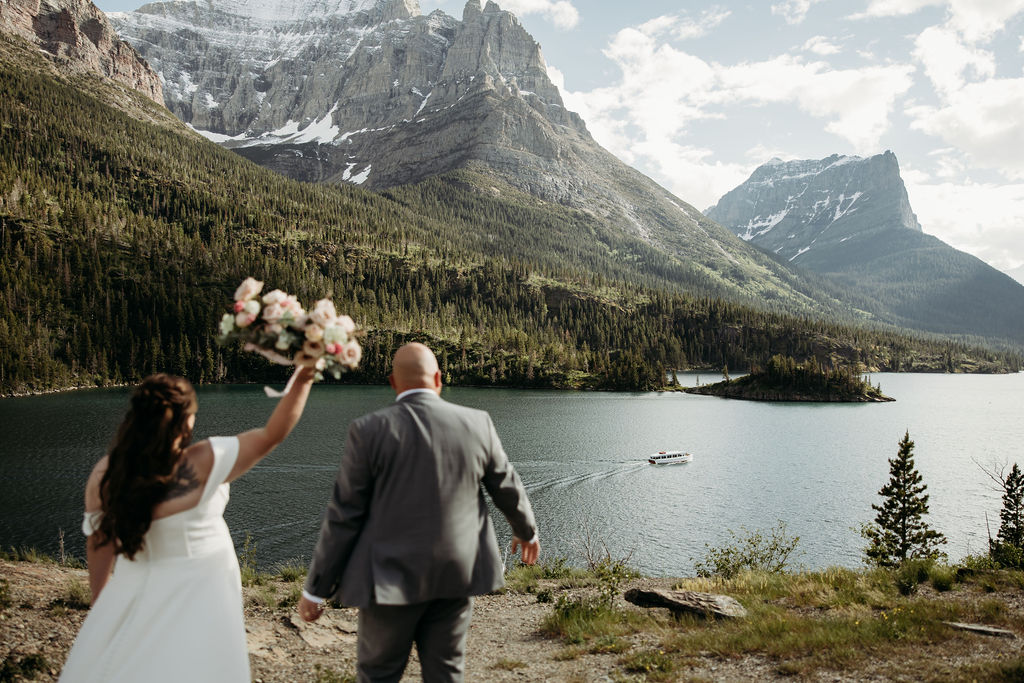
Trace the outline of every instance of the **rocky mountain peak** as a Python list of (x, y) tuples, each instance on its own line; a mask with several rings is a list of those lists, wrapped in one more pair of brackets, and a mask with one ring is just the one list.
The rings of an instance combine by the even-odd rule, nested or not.
[(159, 77), (140, 56), (132, 46), (120, 39), (102, 12), (89, 0), (2, 0), (0, 15), (0, 31), (19, 35), (51, 55), (59, 66), (67, 70), (100, 74), (137, 91), (163, 105), (163, 93)]
[(728, 228), (740, 237), (791, 261), (813, 267), (817, 263), (833, 263), (841, 251), (884, 231), (908, 229), (920, 232), (921, 227), (911, 208), (896, 157), (890, 150), (867, 158), (834, 154), (823, 159), (785, 161), (773, 159), (757, 168), (747, 181), (722, 197), (718, 204), (707, 211), (706, 215)]

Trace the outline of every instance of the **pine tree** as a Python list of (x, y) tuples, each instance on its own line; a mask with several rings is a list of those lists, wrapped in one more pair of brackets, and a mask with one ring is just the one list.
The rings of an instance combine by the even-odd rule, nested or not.
[(1024, 474), (1015, 462), (1008, 475), (1001, 481), (1004, 492), (1002, 498), (1003, 503), (1000, 513), (1000, 525), (997, 537), (994, 541), (990, 540), (990, 555), (1003, 566), (1019, 568), (1024, 564)]
[(941, 533), (931, 529), (923, 519), (928, 512), (928, 496), (920, 474), (916, 469), (913, 458), (914, 443), (907, 432), (900, 443), (897, 457), (889, 459), (890, 471), (890, 481), (877, 492), (884, 498), (881, 505), (872, 504), (872, 509), (877, 512), (874, 522), (863, 527), (862, 534), (868, 541), (865, 553), (869, 563), (883, 567), (897, 567), (908, 559), (921, 558), (934, 559), (942, 554), (936, 547), (947, 542)]

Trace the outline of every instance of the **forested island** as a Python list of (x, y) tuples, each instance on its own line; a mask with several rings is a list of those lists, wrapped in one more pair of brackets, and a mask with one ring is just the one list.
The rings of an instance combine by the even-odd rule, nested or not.
[(718, 383), (686, 388), (689, 393), (747, 400), (774, 401), (829, 402), (883, 402), (896, 400), (883, 394), (879, 388), (872, 385), (851, 367), (824, 368), (813, 358), (803, 362), (796, 362), (792, 357), (775, 355), (762, 367), (754, 367), (749, 374), (736, 379), (727, 379)]

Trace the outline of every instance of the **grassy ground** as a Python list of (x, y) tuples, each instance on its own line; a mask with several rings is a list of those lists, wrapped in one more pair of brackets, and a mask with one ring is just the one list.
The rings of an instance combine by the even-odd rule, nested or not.
[[(732, 681), (736, 680), (925, 681), (1024, 681), (1024, 645), (1021, 640), (980, 635), (951, 628), (946, 622), (985, 624), (1024, 634), (1024, 574), (970, 562), (954, 566), (911, 564), (898, 571), (835, 568), (816, 572), (769, 573), (742, 572), (730, 578), (651, 579), (637, 576), (623, 563), (605, 559), (584, 570), (561, 560), (510, 570), (504, 594), (479, 599), (470, 635), (467, 680), (490, 682), (529, 680), (569, 681)], [(354, 680), (355, 610), (330, 610), (326, 623), (308, 627), (295, 622), (294, 611), (306, 569), (297, 561), (260, 572), (243, 552), (244, 597), (253, 675), (265, 681), (312, 680), (328, 683)], [(0, 681), (54, 679), (89, 604), (84, 571), (31, 551), (2, 554), (0, 586)], [(711, 592), (733, 596), (749, 611), (746, 618), (728, 621), (674, 616), (666, 609), (643, 609), (624, 602), (622, 592), (631, 586)], [(419, 673), (414, 661), (404, 680), (415, 680)]]

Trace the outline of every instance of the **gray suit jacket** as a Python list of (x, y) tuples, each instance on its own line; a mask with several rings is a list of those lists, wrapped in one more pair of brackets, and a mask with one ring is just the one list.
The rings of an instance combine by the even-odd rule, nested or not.
[(313, 595), (333, 598), (348, 606), (415, 604), (435, 599), (467, 597), (491, 592), (503, 586), (502, 562), (484, 496), (484, 488), (511, 524), (515, 537), (529, 541), (537, 534), (535, 520), (526, 492), (504, 451), (488, 413), (451, 404), (430, 393), (414, 393), (388, 407), (355, 420), (350, 426), (345, 450), (304, 588)]

